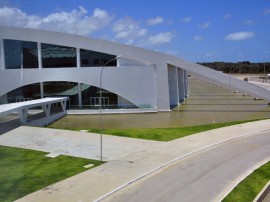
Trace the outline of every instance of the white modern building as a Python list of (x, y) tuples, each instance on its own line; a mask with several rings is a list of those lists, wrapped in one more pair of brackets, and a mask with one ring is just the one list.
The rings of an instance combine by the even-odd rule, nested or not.
[(95, 107), (100, 105), (99, 92), (100, 94), (100, 85), (102, 82), (102, 102), (105, 107), (122, 108), (136, 107), (139, 108), (150, 108), (159, 111), (169, 111), (171, 106), (179, 105), (188, 95), (188, 74), (202, 80), (222, 86), (229, 89), (234, 89), (257, 98), (261, 98), (270, 102), (270, 98), (269, 91), (244, 81), (239, 80), (222, 73), (200, 65), (188, 62), (173, 56), (132, 46), (126, 45), (103, 40), (80, 36), (39, 30), (9, 27), (0, 27), (0, 103), (2, 104), (54, 96), (71, 97), (68, 105), (72, 107), (87, 108)]

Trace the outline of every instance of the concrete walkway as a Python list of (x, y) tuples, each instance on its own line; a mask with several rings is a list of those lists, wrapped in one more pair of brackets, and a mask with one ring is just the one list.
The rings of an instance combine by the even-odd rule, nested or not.
[[(54, 154), (74, 156), (83, 158), (100, 160), (100, 135), (86, 132), (81, 132), (66, 130), (51, 129), (34, 127), (21, 126), (0, 136), (0, 145), (22, 148), (35, 150), (42, 151)], [(132, 138), (119, 137), (115, 136), (106, 135), (102, 135), (103, 139), (103, 161), (107, 161), (119, 158), (144, 149), (150, 146), (161, 145), (165, 142), (150, 141)]]
[[(161, 168), (194, 153), (224, 142), (249, 135), (256, 135), (257, 132), (270, 130), (270, 120), (265, 120), (256, 122), (248, 123), (214, 130), (197, 134), (169, 142), (165, 143), (150, 145), (134, 152), (110, 161), (103, 165), (79, 174), (75, 176), (62, 181), (19, 199), (18, 202), (32, 202), (37, 201), (41, 202), (54, 201), (70, 201), (75, 202), (94, 201), (98, 201), (108, 194), (113, 192), (153, 172), (157, 171)], [(234, 181), (227, 190), (232, 189), (238, 182)], [(121, 150), (121, 145), (119, 145), (119, 150)], [(265, 161), (269, 160), (268, 156)]]

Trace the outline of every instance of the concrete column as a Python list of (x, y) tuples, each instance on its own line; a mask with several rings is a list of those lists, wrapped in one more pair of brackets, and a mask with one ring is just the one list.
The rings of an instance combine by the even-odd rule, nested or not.
[(185, 99), (188, 95), (188, 88), (189, 90), (188, 81), (188, 73), (185, 69), (184, 71), (184, 77), (185, 91)]
[(178, 71), (178, 82), (179, 94), (179, 98), (180, 102), (185, 100), (186, 96), (186, 92), (185, 81), (185, 77), (184, 79), (185, 75), (184, 70), (179, 68)]
[(161, 111), (170, 111), (170, 102), (169, 91), (168, 72), (167, 63), (164, 63), (160, 64), (156, 64), (156, 96), (157, 108)]
[(40, 98), (44, 98), (44, 87), (43, 82), (40, 82)]
[(38, 68), (41, 69), (42, 67), (42, 56), (41, 47), (41, 43), (39, 42), (37, 43), (38, 53)]
[(18, 112), (18, 113), (20, 120), (21, 124), (23, 124), (23, 125), (27, 123), (27, 119), (28, 109), (20, 109)]
[(66, 112), (66, 100), (61, 102), (61, 107), (63, 112)]
[(179, 80), (178, 75), (178, 69), (180, 68), (176, 67), (175, 68), (175, 74), (176, 82), (177, 94), (178, 102), (178, 106), (180, 104), (179, 101), (179, 84), (178, 86), (179, 83), (178, 78)]
[(0, 39), (0, 69), (3, 69), (4, 71), (5, 67), (5, 57), (4, 48), (4, 44), (3, 39)]
[(80, 49), (78, 48), (76, 48), (76, 52), (77, 58), (76, 56), (77, 60), (77, 68), (80, 68), (81, 67), (80, 58)]
[(78, 103), (79, 101), (78, 105), (79, 103), (79, 108), (83, 107), (82, 106), (82, 84), (80, 83), (78, 83)]
[(43, 106), (43, 110), (47, 118), (48, 117), (50, 116), (51, 108), (51, 104), (47, 104)]
[(179, 96), (177, 92), (178, 86), (177, 80), (176, 67), (169, 65), (168, 68), (168, 75), (169, 91), (170, 105), (173, 106), (179, 105)]

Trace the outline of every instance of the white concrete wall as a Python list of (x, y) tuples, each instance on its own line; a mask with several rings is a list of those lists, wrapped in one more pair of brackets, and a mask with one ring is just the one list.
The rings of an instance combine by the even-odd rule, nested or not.
[[(102, 86), (105, 89), (119, 95), (140, 107), (151, 106), (156, 106), (156, 77), (155, 68), (151, 66), (136, 67), (105, 67), (103, 71)], [(24, 69), (22, 80), (21, 79), (21, 70), (19, 69), (5, 70), (1, 72), (0, 79), (0, 96), (1, 96), (19, 87), (35, 83), (51, 81), (67, 81), (87, 84), (99, 87), (100, 83), (100, 73), (101, 67), (92, 67), (88, 68), (59, 68), (37, 69)], [(9, 83), (9, 85), (5, 84)]]
[(142, 62), (133, 60), (131, 59), (123, 58), (119, 58), (118, 61), (118, 66), (143, 66), (148, 64)]
[(8, 100), (7, 99), (7, 94), (6, 94), (2, 96), (0, 96), (0, 104), (6, 104)]

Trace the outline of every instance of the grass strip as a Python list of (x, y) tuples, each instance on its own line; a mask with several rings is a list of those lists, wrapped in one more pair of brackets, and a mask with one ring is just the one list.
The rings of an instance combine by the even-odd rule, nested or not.
[(61, 155), (55, 158), (44, 157), (47, 153), (43, 152), (25, 149), (14, 148), (12, 147), (0, 146), (0, 171), (0, 201), (6, 202), (13, 201), (26, 195), (62, 180), (87, 170), (87, 169), (82, 166), (89, 164), (94, 164), (95, 167), (100, 164), (99, 161), (92, 160)]
[[(204, 125), (200, 125), (187, 127), (177, 128), (149, 128), (143, 129), (145, 128), (139, 129), (103, 129), (103, 133), (106, 134), (125, 137), (136, 138), (151, 140), (162, 141), (168, 141), (184, 137), (190, 135), (198, 133), (227, 126), (231, 125), (242, 124), (240, 123), (252, 122), (250, 121), (233, 121), (235, 122), (224, 123), (220, 123)], [(100, 129), (89, 129), (88, 128), (89, 132), (96, 133), (100, 133)], [(252, 120), (255, 121), (257, 120)]]
[(252, 202), (260, 192), (270, 179), (270, 161), (268, 162), (257, 169), (242, 181), (221, 201), (223, 202)]

